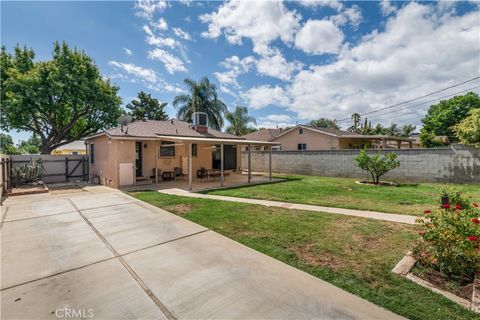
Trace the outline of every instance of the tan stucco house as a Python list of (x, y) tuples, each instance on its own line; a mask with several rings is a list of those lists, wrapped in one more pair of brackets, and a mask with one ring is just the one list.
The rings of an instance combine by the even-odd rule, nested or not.
[[(217, 170), (222, 186), (225, 172), (241, 172), (241, 145), (248, 145), (272, 146), (277, 143), (265, 141), (252, 141), (208, 128), (206, 124), (193, 125), (183, 121), (173, 119), (166, 121), (137, 121), (98, 133), (85, 139), (90, 159), (90, 175), (92, 180), (96, 180), (101, 184), (115, 188), (134, 185), (141, 181), (149, 180), (156, 183), (162, 180), (175, 179), (175, 175), (180, 172), (184, 179), (188, 180), (191, 190), (192, 180), (197, 179), (197, 170)], [(249, 166), (248, 171), (248, 181), (250, 181), (251, 170)]]
[(263, 129), (243, 137), (253, 140), (258, 139), (274, 134), (267, 141), (279, 143), (277, 149), (284, 151), (319, 150), (346, 149), (379, 148), (393, 148), (412, 147), (412, 139), (406, 138), (382, 135), (362, 135), (338, 129), (330, 128), (318, 128), (305, 125), (298, 125), (287, 130), (273, 129)]

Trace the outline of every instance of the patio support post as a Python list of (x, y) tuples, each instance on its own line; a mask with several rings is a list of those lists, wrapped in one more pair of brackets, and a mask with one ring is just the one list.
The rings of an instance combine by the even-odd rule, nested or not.
[(220, 156), (221, 166), (220, 164), (221, 170), (221, 187), (225, 186), (224, 185), (224, 144), (221, 144), (220, 147)]
[(251, 181), (251, 144), (248, 144), (248, 183), (252, 182)]
[(272, 178), (272, 146), (269, 146), (269, 179), (271, 182)]
[(386, 139), (384, 138), (383, 137), (381, 141), (382, 143), (382, 149), (386, 149)]
[(192, 143), (190, 143), (188, 147), (189, 151), (188, 162), (188, 173), (189, 185), (188, 190), (191, 191), (192, 189), (192, 153)]
[(409, 148), (412, 149), (413, 145), (412, 141), (409, 141)]
[(155, 184), (158, 184), (158, 172), (157, 155), (157, 140), (155, 140), (154, 145), (154, 155), (155, 171)]

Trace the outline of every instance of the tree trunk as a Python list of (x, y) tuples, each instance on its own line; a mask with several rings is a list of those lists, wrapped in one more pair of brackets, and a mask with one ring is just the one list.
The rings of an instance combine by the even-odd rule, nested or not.
[(42, 144), (41, 149), (41, 154), (44, 154), (49, 155), (51, 153), (52, 149), (50, 145), (46, 144)]

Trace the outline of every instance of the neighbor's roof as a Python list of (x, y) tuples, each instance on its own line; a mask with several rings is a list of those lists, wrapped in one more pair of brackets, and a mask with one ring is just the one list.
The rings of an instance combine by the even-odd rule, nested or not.
[(61, 146), (55, 149), (56, 150), (81, 150), (85, 149), (85, 142), (82, 140), (77, 140)]
[(302, 128), (316, 132), (339, 138), (359, 139), (374, 140), (379, 140), (384, 139), (402, 141), (412, 141), (414, 139), (395, 136), (381, 135), (364, 135), (360, 134), (339, 129), (331, 128), (319, 128), (311, 126), (303, 125), (298, 125), (285, 131), (269, 140), (275, 140), (284, 135), (298, 128)]
[(261, 141), (269, 141), (273, 138), (280, 134), (283, 130), (281, 129), (260, 129), (256, 131), (242, 136), (242, 138), (244, 138), (248, 140)]
[(144, 121), (138, 120), (128, 124), (128, 132), (125, 125), (123, 133), (120, 126), (90, 136), (89, 138), (93, 138), (105, 134), (112, 138), (134, 138), (153, 139), (158, 138), (161, 136), (177, 136), (186, 137), (209, 138), (236, 139), (243, 139), (243, 138), (222, 132), (209, 128), (207, 133), (200, 133), (193, 129), (191, 124), (175, 119), (164, 121), (148, 120)]

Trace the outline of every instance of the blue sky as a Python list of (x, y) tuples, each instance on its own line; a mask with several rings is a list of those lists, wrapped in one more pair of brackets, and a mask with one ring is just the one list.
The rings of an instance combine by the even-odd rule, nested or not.
[[(293, 125), (321, 117), (343, 120), (354, 112), (364, 113), (428, 93), (477, 76), (480, 70), (480, 19), (478, 2), (399, 2), (381, 1), (359, 2), (320, 1), (204, 2), (183, 1), (95, 2), (1, 2), (1, 42), (10, 52), (16, 44), (33, 48), (38, 60), (50, 59), (54, 41), (59, 40), (82, 49), (94, 59), (103, 74), (120, 87), (120, 95), (126, 105), (141, 89), (170, 104), (167, 111), (172, 118), (176, 113), (170, 103), (174, 96), (184, 89), (182, 82), (184, 78), (198, 79), (206, 75), (217, 85), (221, 99), (231, 108), (238, 104), (247, 106), (261, 127)], [(417, 106), (410, 104), (371, 116), (372, 122), (419, 124), (429, 104)], [(431, 97), (429, 100), (456, 93), (479, 85), (478, 80)], [(11, 133), (16, 140), (28, 137), (26, 133)], [(349, 126), (348, 121), (339, 121), (342, 126)]]

